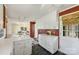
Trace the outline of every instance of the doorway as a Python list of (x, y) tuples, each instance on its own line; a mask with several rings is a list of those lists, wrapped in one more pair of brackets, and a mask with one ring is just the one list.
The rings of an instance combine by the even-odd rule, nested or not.
[(36, 22), (32, 21), (30, 23), (30, 36), (31, 38), (35, 38), (35, 26)]

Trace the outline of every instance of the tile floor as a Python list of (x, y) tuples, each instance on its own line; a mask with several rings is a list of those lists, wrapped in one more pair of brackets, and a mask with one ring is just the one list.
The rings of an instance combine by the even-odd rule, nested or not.
[(64, 53), (57, 51), (56, 53), (52, 54), (39, 45), (37, 44), (33, 46), (32, 49), (32, 55), (66, 55)]

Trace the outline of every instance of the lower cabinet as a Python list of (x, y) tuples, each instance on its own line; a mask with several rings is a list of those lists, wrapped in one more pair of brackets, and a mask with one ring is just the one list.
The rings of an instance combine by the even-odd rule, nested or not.
[(32, 42), (29, 41), (28, 43), (27, 40), (20, 40), (18, 41), (14, 41), (13, 46), (13, 54), (16, 55), (30, 55), (32, 52)]
[(58, 37), (56, 36), (54, 36), (41, 34), (39, 36), (38, 42), (39, 40), (39, 45), (46, 49), (48, 51), (53, 54), (58, 50)]

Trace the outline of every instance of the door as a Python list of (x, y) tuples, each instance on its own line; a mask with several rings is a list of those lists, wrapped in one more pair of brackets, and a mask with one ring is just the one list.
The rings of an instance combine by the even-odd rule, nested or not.
[(35, 22), (32, 22), (31, 20), (30, 25), (30, 37), (33, 38), (35, 37)]

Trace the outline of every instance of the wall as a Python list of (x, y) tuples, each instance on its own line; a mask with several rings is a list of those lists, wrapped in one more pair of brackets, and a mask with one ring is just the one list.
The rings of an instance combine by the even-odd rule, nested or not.
[(79, 45), (78, 47), (79, 43), (79, 39), (77, 38), (71, 37), (63, 36), (63, 29), (62, 25), (63, 27), (62, 20), (62, 16), (60, 16), (60, 49), (59, 50), (67, 54), (79, 54)]
[[(40, 45), (48, 51), (53, 54), (58, 50), (58, 34), (57, 36), (53, 35), (40, 34), (38, 35), (38, 39), (39, 45)], [(53, 29), (51, 30), (58, 29), (58, 21), (57, 10), (51, 10), (53, 11), (48, 14), (40, 18), (39, 21), (40, 22), (39, 25), (41, 22), (41, 26), (43, 27), (37, 26), (41, 28), (37, 28), (38, 31), (38, 29), (42, 29), (42, 33), (44, 29), (44, 32), (46, 32), (46, 28), (48, 30)], [(55, 31), (54, 32), (55, 34)]]
[(39, 19), (40, 21), (43, 25), (41, 25), (45, 28), (43, 29), (58, 29), (58, 21), (57, 14), (57, 10), (54, 11), (53, 9), (53, 11)]
[[(23, 25), (27, 27), (27, 30), (29, 30), (29, 23), (27, 21), (19, 21), (18, 19), (12, 19), (12, 18), (8, 18), (8, 23), (7, 24), (8, 27), (7, 27), (7, 33), (8, 33), (8, 35), (12, 35), (14, 33), (14, 31), (17, 31), (15, 30), (15, 26), (14, 25), (20, 24), (22, 27)], [(21, 24), (22, 24), (22, 25)]]
[[(58, 29), (58, 21), (57, 14), (57, 10), (53, 10), (53, 11), (49, 13), (44, 16), (43, 16), (39, 19), (35, 19), (33, 20), (29, 18), (30, 19), (22, 19), (21, 21), (17, 19), (11, 19), (13, 18), (10, 19), (9, 17), (8, 22), (8, 34), (12, 34), (12, 23), (15, 22), (19, 22), (17, 21), (22, 22), (28, 23), (27, 27), (28, 25), (28, 31), (29, 29), (29, 22), (31, 21), (35, 21), (36, 22), (36, 26), (35, 24), (36, 28), (35, 31), (36, 29), (35, 33), (35, 37), (37, 37), (38, 32), (36, 31), (39, 29)], [(24, 21), (25, 20), (27, 21)]]
[(58, 23), (57, 10), (53, 10), (53, 11), (49, 13), (44, 16), (43, 16), (39, 19), (36, 20), (36, 28), (35, 37), (38, 37), (38, 31), (37, 33), (38, 29), (58, 29)]
[(60, 30), (59, 28), (60, 33), (59, 36), (60, 34), (60, 50), (59, 48), (60, 51), (70, 55), (71, 54), (79, 54), (79, 45), (78, 47), (79, 43), (79, 39), (77, 38), (65, 36), (63, 36), (63, 26), (62, 28), (63, 25), (61, 19), (62, 21), (62, 17), (60, 17)]

